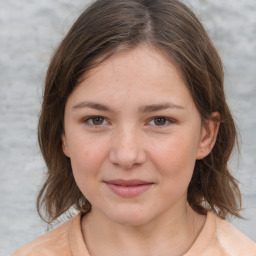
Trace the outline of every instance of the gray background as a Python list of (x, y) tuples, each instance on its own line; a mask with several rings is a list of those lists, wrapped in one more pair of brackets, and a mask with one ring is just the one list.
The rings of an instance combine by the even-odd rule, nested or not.
[[(35, 204), (36, 195), (42, 182), (45, 169), (37, 145), (36, 130), (38, 115), (40, 108), (43, 80), (52, 52), (83, 8), (89, 1), (76, 0), (72, 1), (64, 0), (37, 0), (0, 0), (0, 252), (1, 256), (9, 255), (12, 251), (46, 231), (47, 226), (40, 220), (36, 213)], [(256, 0), (191, 0), (187, 0), (188, 4), (192, 6), (206, 27), (224, 61), (226, 76), (226, 90), (229, 102), (241, 135), (241, 156), (234, 155), (230, 163), (234, 170), (234, 174), (241, 182), (245, 209), (242, 214), (249, 219), (247, 221), (233, 220), (234, 224), (247, 235), (256, 241), (256, 136), (256, 83)]]

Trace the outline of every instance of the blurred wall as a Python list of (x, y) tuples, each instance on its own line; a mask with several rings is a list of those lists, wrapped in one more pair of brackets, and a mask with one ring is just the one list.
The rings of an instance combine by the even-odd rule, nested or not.
[[(45, 168), (38, 150), (36, 130), (38, 115), (40, 109), (43, 81), (52, 52), (83, 8), (89, 1), (76, 0), (72, 2), (67, 0), (46, 0), (42, 1), (28, 0), (12, 0), (8, 1), (0, 0), (0, 185), (0, 255), (8, 255), (15, 249), (46, 231), (46, 226), (37, 216), (35, 204), (36, 196), (43, 179)], [(186, 3), (192, 7), (205, 25), (223, 59), (226, 73), (226, 88), (228, 99), (240, 131), (242, 140), (241, 157), (234, 156), (230, 163), (233, 167), (235, 176), (241, 181), (245, 209), (243, 215), (249, 219), (245, 221), (233, 220), (234, 224), (256, 242), (256, 134), (256, 20), (256, 0), (246, 0), (242, 1), (234, 0), (187, 0)]]

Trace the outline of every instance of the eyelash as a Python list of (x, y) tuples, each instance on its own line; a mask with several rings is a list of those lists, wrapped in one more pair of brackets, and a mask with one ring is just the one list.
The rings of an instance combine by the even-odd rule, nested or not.
[[(153, 126), (159, 127), (159, 128), (167, 126), (176, 122), (172, 119), (162, 116), (156, 116), (152, 118), (146, 123), (149, 124), (153, 121), (154, 122)], [(90, 116), (83, 120), (83, 122), (88, 124), (90, 126), (96, 127), (100, 127), (106, 124), (103, 123), (108, 121), (106, 119), (102, 116)], [(158, 118), (158, 120), (159, 121), (161, 118), (163, 122), (164, 120), (164, 124), (157, 125), (156, 123), (155, 123)], [(95, 119), (101, 119), (102, 123), (98, 124), (94, 124), (93, 122), (94, 120), (98, 121)]]
[[(153, 120), (154, 124), (154, 126), (161, 128), (169, 125), (174, 123), (176, 122), (172, 119), (164, 116), (158, 116), (151, 118), (149, 122), (148, 123), (152, 122)], [(163, 119), (165, 123), (163, 124), (157, 125), (155, 122), (157, 119)]]
[(102, 119), (104, 124), (105, 121), (106, 123), (106, 118), (105, 118), (101, 116), (91, 116), (83, 120), (83, 123), (87, 123), (89, 126), (98, 127), (105, 125), (103, 124), (99, 124), (97, 125), (98, 124), (93, 124), (93, 121), (98, 118), (98, 119)]

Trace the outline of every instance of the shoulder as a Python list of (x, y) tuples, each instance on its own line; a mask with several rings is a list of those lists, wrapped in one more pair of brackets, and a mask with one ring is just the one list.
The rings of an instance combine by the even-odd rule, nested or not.
[(256, 256), (256, 244), (250, 239), (236, 228), (230, 223), (225, 220), (223, 220), (218, 217), (216, 217), (216, 237), (223, 250), (229, 254), (227, 255), (238, 256), (242, 255), (251, 256)]
[(230, 223), (218, 217), (212, 212), (209, 211), (206, 220), (205, 224), (198, 237), (191, 248), (184, 256), (221, 256), (256, 256), (256, 244), (241, 232), (237, 229)]
[(59, 255), (66, 256), (71, 256), (72, 254), (70, 246), (69, 237), (69, 232), (70, 228), (75, 220), (80, 218), (80, 214), (78, 214), (78, 215), (56, 228), (49, 232), (41, 236), (25, 245), (13, 253), (11, 256), (30, 256), (34, 255), (41, 256), (55, 256)]

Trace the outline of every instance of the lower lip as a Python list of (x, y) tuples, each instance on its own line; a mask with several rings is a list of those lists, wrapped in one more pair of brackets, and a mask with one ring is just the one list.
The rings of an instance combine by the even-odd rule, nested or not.
[(145, 192), (154, 185), (152, 184), (146, 184), (131, 186), (121, 186), (109, 183), (106, 183), (106, 184), (112, 192), (113, 192), (117, 195), (123, 197), (129, 198), (130, 197), (135, 197), (140, 195)]

